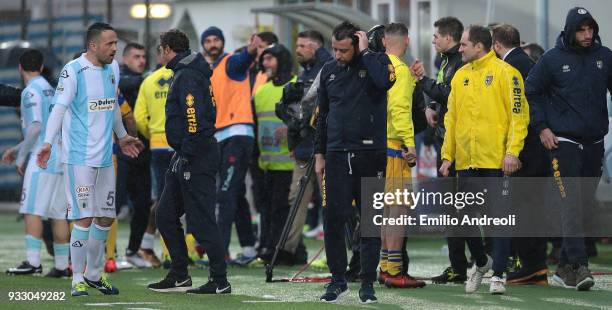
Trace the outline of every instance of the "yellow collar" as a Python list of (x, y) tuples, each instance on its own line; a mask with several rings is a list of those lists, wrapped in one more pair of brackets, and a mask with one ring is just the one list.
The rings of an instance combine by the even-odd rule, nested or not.
[(486, 66), (488, 62), (492, 59), (497, 57), (494, 51), (491, 48), (491, 51), (481, 58), (470, 63), (471, 67), (473, 70), (477, 70)]

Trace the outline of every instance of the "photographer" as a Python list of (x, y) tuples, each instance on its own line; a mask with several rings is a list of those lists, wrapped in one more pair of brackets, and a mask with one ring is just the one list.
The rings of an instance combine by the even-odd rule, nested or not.
[[(308, 92), (324, 64), (333, 58), (323, 46), (323, 37), (318, 31), (308, 30), (299, 33), (296, 44), (296, 57), (303, 70), (298, 79), (297, 83), (291, 83), (284, 90), (284, 97), (277, 106), (277, 114), (288, 126), (288, 137), (289, 149), (295, 162), (289, 196), (289, 206), (293, 205), (297, 197), (300, 187), (299, 181), (303, 178), (307, 171), (307, 165), (313, 154), (314, 134), (314, 128), (309, 124), (317, 96), (308, 98), (302, 95)], [(316, 179), (312, 177), (305, 186), (304, 196), (301, 200), (284, 248), (279, 257), (280, 261), (290, 264), (297, 263), (305, 263), (307, 256), (305, 250), (297, 251), (302, 238), (302, 232), (306, 219), (309, 203), (313, 194), (317, 188)]]
[[(336, 61), (326, 63), (321, 70), (318, 98), (317, 128), (315, 135), (315, 170), (319, 178), (325, 178), (324, 202), (327, 208), (324, 216), (325, 244), (328, 266), (332, 274), (332, 279), (321, 298), (322, 302), (335, 302), (348, 288), (345, 275), (347, 266), (344, 225), (354, 211), (352, 201), (360, 208), (361, 200), (361, 177), (383, 177), (386, 163), (386, 120), (387, 92), (395, 83), (395, 75), (392, 64), (386, 54), (369, 52), (366, 33), (350, 23), (344, 22), (333, 29), (332, 46)], [(361, 303), (372, 303), (377, 301), (373, 287), (376, 276), (380, 247), (380, 238), (372, 237), (361, 237), (361, 276), (362, 282), (358, 297)]]

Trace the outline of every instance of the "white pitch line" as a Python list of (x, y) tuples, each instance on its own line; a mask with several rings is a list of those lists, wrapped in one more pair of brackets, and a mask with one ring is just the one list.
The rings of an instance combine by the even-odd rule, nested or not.
[(241, 301), (244, 303), (281, 303), (286, 301), (278, 300), (248, 300), (246, 301)]
[(116, 305), (160, 305), (163, 303), (159, 302), (111, 302), (107, 303), (87, 303), (83, 305), (88, 306), (97, 306), (110, 307)]

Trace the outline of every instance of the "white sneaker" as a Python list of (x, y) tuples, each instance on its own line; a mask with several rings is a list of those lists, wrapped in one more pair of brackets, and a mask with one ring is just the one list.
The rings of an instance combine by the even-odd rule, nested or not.
[(473, 293), (477, 291), (482, 282), (484, 275), (491, 269), (492, 265), (492, 258), (487, 254), (487, 262), (483, 267), (477, 267), (476, 263), (472, 268), (472, 272), (471, 272), (465, 287), (466, 293)]
[(134, 268), (136, 267), (129, 262), (128, 262), (125, 257), (123, 259), (119, 260), (116, 261), (116, 264), (117, 270), (122, 270)]
[(315, 238), (322, 230), (323, 232), (323, 228), (322, 224), (319, 224), (318, 226), (310, 230), (303, 233), (303, 236), (307, 238)]
[(151, 263), (142, 258), (138, 253), (135, 253), (131, 255), (126, 255), (126, 260), (132, 265), (137, 268), (150, 268), (152, 267)]
[(491, 279), (489, 292), (494, 295), (497, 295), (504, 294), (506, 290), (505, 287), (505, 279), (495, 276), (494, 275)]

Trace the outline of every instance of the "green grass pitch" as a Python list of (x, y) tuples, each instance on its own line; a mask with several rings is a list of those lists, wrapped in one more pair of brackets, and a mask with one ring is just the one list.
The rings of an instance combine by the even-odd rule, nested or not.
[[(357, 296), (358, 284), (350, 284), (349, 293), (343, 296), (337, 304), (330, 305), (317, 302), (324, 289), (322, 283), (265, 283), (264, 267), (244, 268), (230, 267), (228, 273), (234, 294), (227, 296), (197, 296), (181, 294), (164, 294), (151, 292), (145, 288), (148, 283), (161, 279), (166, 273), (164, 269), (125, 270), (110, 274), (110, 281), (121, 290), (118, 296), (104, 296), (90, 288), (90, 297), (74, 298), (69, 296), (70, 280), (66, 279), (61, 280), (27, 276), (16, 277), (0, 274), (0, 309), (223, 309), (318, 309), (360, 307)], [(484, 283), (476, 294), (465, 294), (463, 285), (428, 285), (422, 289), (389, 289), (375, 285), (380, 304), (364, 306), (364, 308), (399, 309), (551, 309), (612, 309), (612, 275), (595, 276), (596, 286), (589, 292), (580, 292), (554, 287), (526, 287), (508, 286), (506, 295), (493, 296), (488, 293), (488, 283)], [(429, 277), (442, 271), (448, 264), (447, 256), (441, 251), (444, 241), (440, 238), (421, 238), (409, 240), (409, 251), (411, 262), (410, 271), (413, 276)], [(24, 259), (23, 222), (16, 222), (15, 214), (0, 214), (0, 269), (5, 270)], [(35, 292), (62, 291), (66, 293), (66, 301), (37, 302), (9, 301), (8, 293), (16, 291)], [(591, 269), (595, 272), (612, 272), (612, 246), (599, 246), (599, 257), (591, 261)], [(190, 270), (195, 285), (206, 283), (208, 270), (195, 268)], [(119, 254), (127, 245), (128, 225), (124, 223), (120, 225)], [(300, 267), (281, 267), (275, 268), (275, 277), (287, 277), (293, 275)], [(43, 250), (43, 272), (47, 272), (52, 266), (51, 257)], [(321, 242), (308, 240), (307, 246), (311, 255), (319, 249)], [(234, 235), (231, 252), (236, 253), (239, 249)], [(320, 274), (325, 271), (308, 270), (306, 275)]]

